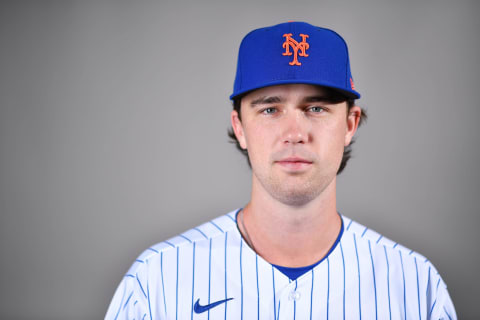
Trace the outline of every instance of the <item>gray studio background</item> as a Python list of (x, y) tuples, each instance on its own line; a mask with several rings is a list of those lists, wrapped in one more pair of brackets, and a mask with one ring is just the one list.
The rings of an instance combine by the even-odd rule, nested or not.
[(226, 141), (231, 107), (228, 98), (232, 88), (238, 46), (243, 35), (252, 29), (290, 20), (303, 20), (336, 30), (348, 41), (356, 87), (364, 95), (358, 103), (369, 111), (369, 122), (359, 130), (353, 158), (338, 181), (338, 211), (427, 256), (442, 274), (461, 319), (479, 319), (479, 193), (480, 187), (479, 108), (480, 4), (475, 1), (373, 2), (311, 1), (175, 1), (140, 2), (136, 1), (1, 1), (0, 10), (0, 318), (4, 319), (101, 319), (120, 280), (138, 254), (149, 246), (245, 204), (249, 197), (250, 172), (243, 157)]

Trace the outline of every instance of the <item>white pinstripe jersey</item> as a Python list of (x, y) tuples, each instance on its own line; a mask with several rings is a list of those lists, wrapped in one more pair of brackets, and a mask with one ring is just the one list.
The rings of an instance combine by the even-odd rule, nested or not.
[[(456, 319), (456, 313), (445, 284), (433, 265), (424, 257), (343, 216), (343, 232), (337, 245), (323, 261), (309, 271), (293, 281), (254, 252), (241, 237), (235, 221), (237, 210), (227, 214), (152, 247), (141, 254), (124, 277), (116, 291), (106, 315), (107, 319), (289, 319)], [(201, 306), (214, 306), (196, 314), (194, 306), (197, 300)]]

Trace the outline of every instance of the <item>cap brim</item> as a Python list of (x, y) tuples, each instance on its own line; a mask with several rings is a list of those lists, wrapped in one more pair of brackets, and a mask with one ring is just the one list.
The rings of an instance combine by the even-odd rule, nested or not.
[(286, 80), (278, 80), (267, 83), (261, 84), (263, 85), (254, 86), (235, 92), (229, 97), (231, 101), (237, 97), (242, 96), (250, 92), (261, 88), (278, 85), (291, 84), (307, 84), (319, 86), (329, 88), (337, 91), (343, 95), (347, 98), (352, 99), (359, 99), (361, 96), (357, 91), (353, 90), (348, 90), (344, 88), (333, 85), (329, 83), (323, 82), (318, 82), (309, 80), (291, 79)]

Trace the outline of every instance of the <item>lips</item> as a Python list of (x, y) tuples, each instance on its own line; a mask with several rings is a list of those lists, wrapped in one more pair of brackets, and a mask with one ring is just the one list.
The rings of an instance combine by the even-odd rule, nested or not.
[(276, 162), (284, 162), (301, 163), (307, 163), (311, 164), (313, 162), (306, 159), (299, 157), (288, 157), (279, 160)]
[(313, 162), (306, 159), (298, 157), (287, 157), (276, 161), (276, 163), (285, 168), (291, 170), (300, 170), (309, 167), (312, 163)]

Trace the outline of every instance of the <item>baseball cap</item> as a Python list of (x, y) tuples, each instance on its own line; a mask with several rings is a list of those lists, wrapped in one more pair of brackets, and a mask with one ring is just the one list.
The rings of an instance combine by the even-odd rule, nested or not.
[(331, 88), (338, 91), (349, 98), (357, 99), (361, 96), (355, 89), (351, 72), (347, 45), (343, 38), (333, 30), (315, 26), (304, 22), (287, 22), (268, 27), (253, 30), (243, 38), (239, 50), (236, 75), (231, 100), (250, 91), (268, 86), (297, 83), (317, 85)]

